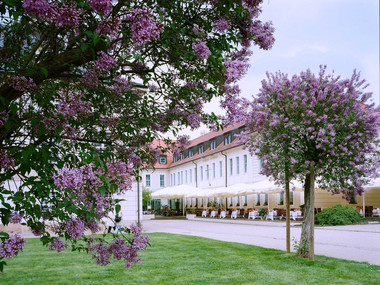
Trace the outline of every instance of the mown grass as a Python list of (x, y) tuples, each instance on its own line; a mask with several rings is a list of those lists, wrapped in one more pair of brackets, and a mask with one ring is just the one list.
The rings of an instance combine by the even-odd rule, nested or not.
[(150, 234), (152, 247), (141, 253), (142, 262), (137, 265), (132, 265), (131, 269), (125, 269), (123, 262), (113, 260), (111, 265), (105, 267), (97, 266), (91, 256), (84, 253), (65, 251), (60, 253), (52, 252), (42, 246), (38, 239), (29, 239), (25, 250), (17, 257), (9, 261), (2, 276), (0, 276), (0, 284), (278, 284), (380, 284), (380, 266), (319, 256), (313, 262), (295, 257), (294, 254), (287, 254), (282, 251), (235, 243), (224, 242), (198, 237), (158, 233)]

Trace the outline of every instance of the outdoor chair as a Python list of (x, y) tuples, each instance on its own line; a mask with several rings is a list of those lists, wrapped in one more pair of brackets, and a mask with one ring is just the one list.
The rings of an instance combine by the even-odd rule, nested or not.
[(202, 211), (202, 217), (206, 217), (207, 215), (207, 211), (203, 210), (205, 211)]
[(266, 217), (266, 220), (271, 219), (273, 222), (274, 218), (274, 213), (275, 212), (272, 211), (268, 212), (268, 213)]
[(290, 211), (290, 218), (294, 220), (295, 221), (297, 219), (298, 215), (297, 211)]
[(257, 218), (260, 218), (258, 211), (251, 211), (250, 213), (249, 211), (248, 218), (248, 219), (252, 218), (253, 220)]
[(215, 218), (216, 215), (216, 211), (211, 211), (211, 215), (210, 216), (211, 218)]
[(236, 210), (234, 211), (232, 211), (231, 216), (231, 220), (232, 218), (237, 219), (238, 213)]
[(220, 218), (226, 218), (226, 211), (221, 211), (220, 214)]

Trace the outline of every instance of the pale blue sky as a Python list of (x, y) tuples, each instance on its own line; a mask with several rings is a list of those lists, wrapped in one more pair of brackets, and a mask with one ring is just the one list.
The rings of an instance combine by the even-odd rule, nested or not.
[[(373, 93), (374, 102), (378, 105), (380, 100), (379, 73), (379, 0), (264, 0), (262, 6), (263, 11), (260, 18), (265, 21), (271, 20), (276, 30), (275, 35), (276, 41), (272, 49), (268, 51), (263, 51), (256, 48), (251, 58), (251, 66), (245, 78), (240, 81), (243, 97), (252, 98), (252, 94), (257, 94), (263, 80), (266, 76), (266, 71), (273, 72), (279, 71), (293, 75), (310, 68), (314, 72), (318, 72), (320, 64), (326, 65), (329, 72), (333, 71), (344, 78), (351, 77), (352, 73), (355, 68), (360, 71), (362, 76), (370, 85), (366, 90)], [(215, 100), (206, 107), (207, 112), (213, 111), (217, 113), (221, 112), (218, 107), (219, 103)], [(194, 138), (207, 128), (201, 128), (193, 133), (185, 132)]]

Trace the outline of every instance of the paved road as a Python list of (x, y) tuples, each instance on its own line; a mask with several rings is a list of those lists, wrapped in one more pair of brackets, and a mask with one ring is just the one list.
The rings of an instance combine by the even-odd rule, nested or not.
[[(285, 222), (247, 221), (215, 220), (198, 219), (194, 220), (143, 220), (143, 232), (162, 232), (198, 236), (224, 241), (235, 242), (282, 250), (286, 251), (286, 244), (285, 237), (286, 233)], [(326, 227), (315, 227), (315, 254), (363, 262), (367, 262), (371, 264), (380, 265), (380, 224)], [(292, 223), (291, 230), (291, 237), (299, 240), (301, 232), (301, 228)]]

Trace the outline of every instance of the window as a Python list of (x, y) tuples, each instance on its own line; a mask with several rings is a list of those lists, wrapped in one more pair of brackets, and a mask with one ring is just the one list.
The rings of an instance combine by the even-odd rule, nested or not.
[(146, 174), (146, 186), (149, 187), (151, 186), (151, 179), (150, 174)]
[(170, 185), (173, 186), (173, 176), (174, 175), (170, 174)]
[(216, 176), (216, 170), (215, 169), (216, 167), (214, 162), (212, 165), (213, 177), (214, 180)]
[(189, 158), (192, 157), (193, 157), (194, 153), (193, 149), (189, 149), (188, 154)]
[(239, 174), (240, 171), (239, 166), (239, 157), (236, 157), (236, 174)]
[(185, 154), (182, 152), (180, 155), (180, 159), (183, 160), (185, 158)]
[(208, 181), (209, 179), (209, 165), (206, 165), (206, 175)]
[(167, 164), (167, 157), (165, 156), (160, 156), (159, 159), (159, 164)]
[(277, 194), (277, 199), (278, 205), (284, 205), (284, 191), (281, 192)]
[(238, 196), (235, 197), (235, 202), (236, 206), (240, 206), (240, 197)]
[(181, 184), (183, 184), (183, 171), (181, 171)]
[(203, 166), (200, 167), (201, 181), (203, 181)]
[(187, 184), (188, 183), (187, 176), (187, 170), (185, 170), (185, 183)]
[(241, 129), (240, 127), (238, 131), (240, 135), (242, 133), (245, 132), (245, 127), (241, 127)]
[(224, 176), (223, 175), (222, 161), (219, 161), (219, 167), (220, 173), (220, 177)]
[(289, 194), (289, 205), (293, 205), (293, 191), (290, 191)]
[(265, 195), (264, 199), (265, 197), (264, 202), (264, 204), (262, 205), (267, 206), (268, 204), (268, 194), (263, 194)]
[(234, 160), (230, 159), (230, 175), (233, 175), (233, 161)]
[(260, 172), (263, 168), (263, 162), (260, 158)]
[(203, 207), (204, 202), (203, 198), (200, 198), (200, 207)]
[(244, 173), (247, 173), (247, 165), (248, 167), (247, 155), (242, 156), (244, 157)]
[(246, 196), (248, 195), (244, 196), (244, 206), (247, 206), (248, 202), (248, 196)]
[(175, 185), (176, 184), (175, 175), (173, 172), (173, 185)]
[(178, 157), (176, 156), (174, 156), (173, 161), (174, 163), (178, 161)]
[(224, 144), (227, 145), (231, 143), (232, 139), (232, 137), (230, 133), (228, 135), (227, 133), (224, 137)]
[(178, 172), (177, 175), (178, 176), (178, 180), (177, 184), (180, 185), (181, 183), (180, 176), (180, 172)]
[(229, 206), (232, 207), (233, 206), (232, 203), (232, 197), (227, 198), (229, 199)]
[(216, 148), (216, 140), (211, 140), (210, 143), (210, 150), (212, 150)]
[(190, 169), (189, 172), (190, 183), (192, 183), (192, 169)]
[(260, 204), (260, 194), (256, 194), (256, 206), (260, 206), (261, 202)]
[(165, 175), (161, 174), (160, 177), (160, 187), (165, 187)]
[(204, 152), (204, 148), (203, 144), (201, 145), (199, 145), (198, 148), (198, 153), (201, 154)]

